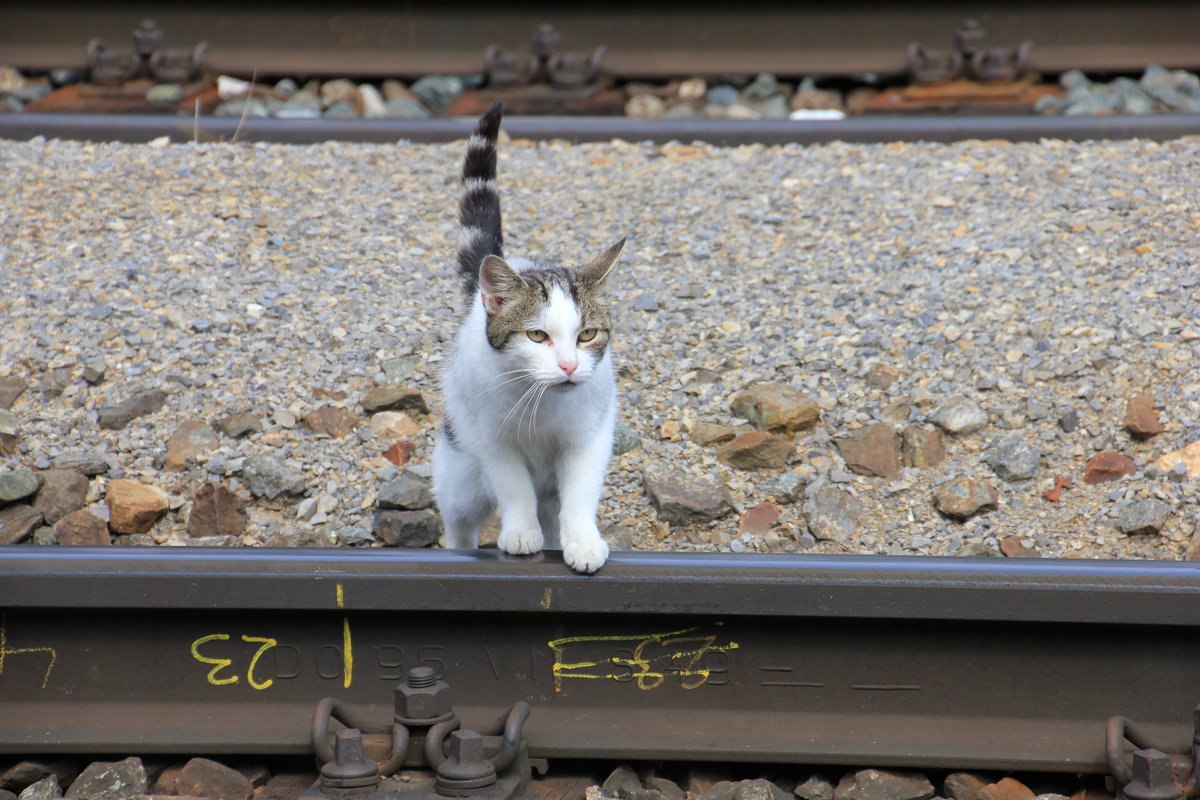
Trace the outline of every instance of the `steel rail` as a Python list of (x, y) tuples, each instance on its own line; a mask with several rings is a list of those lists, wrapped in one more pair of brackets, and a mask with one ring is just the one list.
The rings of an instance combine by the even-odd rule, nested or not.
[[(1130, 139), (1139, 138), (1160, 141), (1200, 134), (1200, 114), (1167, 114), (1140, 116), (1050, 117), (1026, 116), (936, 117), (857, 117), (836, 121), (641, 120), (621, 117), (505, 117), (505, 131), (514, 138), (539, 140), (564, 139), (575, 142), (646, 141), (658, 143), (699, 141), (722, 145), (846, 142), (861, 143), (901, 141), (951, 142), (972, 139), (996, 139), (1012, 141)], [(177, 143), (230, 141), (311, 144), (330, 140), (385, 143), (403, 140), (424, 143), (448, 142), (467, 137), (475, 121), (464, 119), (404, 120), (256, 119), (154, 115), (115, 115), (16, 113), (0, 115), (0, 139), (26, 140), (38, 137), (93, 141), (146, 142), (164, 136)]]
[(1183, 0), (1033, 4), (1019, 0), (992, 0), (985, 7), (963, 0), (938, 3), (854, 0), (837, 4), (775, 0), (748, 7), (710, 0), (670, 0), (594, 5), (531, 0), (506, 5), (499, 13), (492, 5), (461, 1), (423, 4), (342, 3), (336, 7), (303, 0), (282, 5), (261, 0), (210, 0), (199, 7), (192, 3), (131, 0), (116, 8), (67, 0), (9, 1), (0, 12), (0, 63), (34, 69), (82, 66), (87, 41), (98, 36), (117, 48), (127, 47), (131, 30), (144, 18), (156, 19), (170, 38), (169, 45), (189, 47), (202, 38), (210, 43), (208, 62), (213, 69), (243, 75), (346, 75), (358, 77), (419, 76), (435, 72), (474, 73), (481, 71), (483, 49), (493, 44), (525, 54), (536, 26), (552, 22), (559, 30), (565, 51), (582, 52), (607, 44), (607, 69), (622, 77), (651, 78), (767, 72), (787, 76), (818, 75), (899, 74), (904, 70), (905, 47), (914, 40), (937, 49), (950, 48), (953, 33), (966, 18), (977, 17), (989, 32), (991, 43), (1008, 46), (1033, 38), (1032, 65), (1038, 70), (1140, 70), (1151, 63), (1188, 68), (1200, 66), (1193, 32), (1200, 27), (1200, 6)]
[(455, 709), (467, 727), (485, 725), (518, 700), (534, 707), (525, 729), (531, 756), (548, 758), (676, 759), (1105, 772), (1105, 721), (1114, 714), (1135, 718), (1146, 735), (1182, 753), (1190, 742), (1200, 639), (1200, 563), (619, 553), (595, 576), (573, 575), (555, 554), (512, 560), (493, 551), (311, 550), (8, 547), (0, 559), (0, 753), (299, 753), (308, 751), (310, 721), (318, 699), (331, 696), (380, 729), (391, 724), (391, 692), (411, 666), (434, 666), (453, 688)]

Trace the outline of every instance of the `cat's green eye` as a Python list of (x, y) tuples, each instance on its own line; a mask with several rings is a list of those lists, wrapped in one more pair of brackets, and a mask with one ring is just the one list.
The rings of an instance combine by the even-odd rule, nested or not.
[(544, 331), (535, 329), (526, 331), (527, 336), (533, 341), (537, 343), (541, 343), (546, 341), (549, 335)]
[(593, 340), (597, 336), (598, 330), (595, 328), (588, 328), (582, 330), (577, 337), (579, 342), (587, 342)]

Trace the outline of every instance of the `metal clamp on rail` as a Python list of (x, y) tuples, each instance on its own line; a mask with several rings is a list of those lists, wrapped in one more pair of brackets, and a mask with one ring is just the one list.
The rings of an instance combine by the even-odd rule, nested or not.
[(494, 45), (485, 49), (484, 68), (488, 86), (494, 90), (538, 86), (547, 91), (568, 91), (599, 87), (603, 80), (603, 62), (608, 48), (602, 44), (586, 55), (578, 55), (561, 51), (562, 42), (559, 32), (551, 25), (543, 25), (533, 34), (529, 56), (522, 56)]
[[(1118, 787), (1118, 800), (1178, 800), (1198, 797), (1200, 789), (1200, 705), (1194, 711), (1193, 741), (1190, 755), (1170, 755), (1153, 746), (1145, 735), (1125, 716), (1113, 716), (1107, 721), (1105, 749), (1108, 765), (1112, 776)], [(1131, 766), (1125, 762), (1125, 742), (1134, 744)]]
[(929, 48), (918, 42), (909, 43), (906, 53), (906, 69), (911, 80), (918, 84), (935, 84), (964, 79), (986, 83), (1013, 82), (1031, 76), (1030, 53), (1033, 43), (1026, 39), (1014, 48), (983, 46), (988, 32), (975, 20), (966, 20), (954, 34), (954, 50), (943, 52)]
[[(410, 669), (406, 681), (395, 688), (392, 726), (372, 725), (335, 698), (326, 698), (317, 703), (311, 727), (312, 746), (320, 764), (320, 780), (302, 796), (314, 800), (352, 796), (366, 800), (441, 800), (466, 797), (482, 800), (511, 800), (527, 785), (531, 767), (521, 733), (532, 708), (525, 700), (517, 703), (504, 715), (480, 731), (460, 730), (461, 724), (451, 705), (449, 684), (437, 679), (435, 670), (426, 666)], [(392, 779), (404, 767), (436, 771), (435, 777), (426, 780)], [(330, 728), (334, 720), (344, 727), (331, 734)]]
[(166, 47), (166, 34), (154, 21), (145, 20), (132, 32), (132, 50), (124, 52), (112, 49), (100, 38), (92, 38), (87, 45), (87, 62), (90, 72), (89, 83), (98, 86), (117, 87), (135, 78), (148, 77), (158, 83), (187, 83), (200, 77), (204, 69), (204, 59), (208, 46), (206, 42), (200, 42), (191, 49)]

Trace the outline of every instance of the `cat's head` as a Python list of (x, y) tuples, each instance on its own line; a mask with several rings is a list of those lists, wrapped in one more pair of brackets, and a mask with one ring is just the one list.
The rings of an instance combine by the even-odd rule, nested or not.
[(480, 298), (487, 316), (486, 331), (488, 342), (503, 360), (506, 370), (513, 371), (526, 382), (537, 383), (564, 390), (586, 383), (607, 353), (611, 327), (604, 290), (605, 282), (624, 246), (624, 238), (597, 257), (581, 265), (570, 267), (536, 265), (518, 270), (498, 256), (490, 255), (483, 260), (479, 274)]

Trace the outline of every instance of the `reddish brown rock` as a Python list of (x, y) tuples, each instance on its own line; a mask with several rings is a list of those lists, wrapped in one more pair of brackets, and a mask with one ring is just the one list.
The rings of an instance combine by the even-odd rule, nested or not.
[(729, 426), (705, 422), (699, 422), (694, 427), (689, 437), (700, 446), (709, 446), (730, 441), (738, 435), (740, 429)]
[(686, 524), (696, 522), (705, 522), (722, 517), (733, 508), (733, 499), (727, 487), (716, 479), (704, 477), (694, 477), (678, 471), (661, 472), (648, 470), (643, 477), (644, 488), (661, 519), (669, 523)]
[(303, 423), (315, 433), (328, 435), (337, 440), (350, 434), (361, 422), (359, 417), (346, 409), (333, 406), (324, 406), (310, 413), (303, 418)]
[(1094, 455), (1087, 461), (1084, 482), (1088, 484), (1094, 484), (1115, 481), (1126, 475), (1130, 475), (1136, 473), (1136, 464), (1128, 457), (1114, 451), (1103, 451)]
[(1158, 413), (1154, 406), (1154, 397), (1147, 395), (1139, 395), (1129, 399), (1127, 406), (1124, 422), (1125, 427), (1135, 439), (1143, 440), (1148, 439), (1165, 430), (1158, 417)]
[(54, 526), (55, 538), (59, 545), (103, 546), (113, 544), (105, 521), (85, 510), (77, 510), (58, 521)]
[(70, 759), (53, 761), (31, 760), (23, 760), (2, 771), (0, 778), (0, 789), (19, 794), (29, 786), (52, 776), (60, 787), (68, 787), (80, 773), (80, 765), (76, 761)]
[(914, 425), (907, 425), (904, 430), (902, 436), (902, 452), (904, 465), (921, 469), (931, 469), (945, 460), (946, 454), (944, 440), (941, 431), (934, 429), (924, 429)]
[(415, 388), (403, 386), (380, 386), (372, 389), (363, 396), (361, 403), (364, 411), (371, 413), (382, 411), (406, 411), (421, 414), (429, 414), (429, 408), (421, 392)]
[(901, 469), (900, 454), (900, 441), (891, 426), (885, 423), (876, 423), (856, 431), (848, 438), (835, 440), (835, 444), (850, 470), (860, 474), (881, 477), (891, 480), (899, 477)]
[(17, 456), (20, 452), (21, 438), (15, 433), (0, 432), (0, 456)]
[(175, 782), (179, 775), (183, 771), (184, 764), (174, 764), (163, 769), (148, 791), (150, 795), (174, 795), (175, 791)]
[(1062, 490), (1072, 483), (1070, 479), (1062, 477), (1056, 477), (1053, 488), (1042, 493), (1043, 498), (1051, 502), (1058, 502), (1061, 498)]
[(768, 532), (781, 515), (780, 509), (771, 503), (762, 503), (748, 510), (740, 519), (737, 534), (749, 533), (753, 535), (762, 535)]
[(959, 520), (964, 520), (982, 511), (994, 509), (1000, 497), (993, 487), (965, 477), (961, 477), (947, 482), (936, 490), (934, 498), (937, 509), (947, 516)]
[(759, 431), (792, 432), (811, 429), (820, 419), (820, 408), (814, 401), (806, 397), (793, 387), (779, 383), (764, 383), (752, 387), (736, 395), (731, 402), (731, 411), (737, 416), (748, 420), (753, 427)]
[(760, 431), (754, 431), (740, 434), (731, 441), (721, 446), (717, 452), (717, 458), (723, 463), (736, 469), (750, 470), (778, 468), (786, 466), (794, 451), (793, 443), (786, 437)]
[(214, 430), (200, 421), (189, 421), (181, 424), (170, 437), (167, 443), (162, 469), (166, 471), (177, 472), (186, 470), (189, 459), (209, 452), (219, 446)]
[(1035, 797), (1035, 793), (1022, 783), (1010, 777), (1006, 777), (999, 781), (983, 788), (980, 792), (979, 800), (1031, 800)]
[(241, 511), (242, 500), (222, 483), (206, 483), (196, 492), (188, 519), (187, 528), (189, 536), (196, 537), (227, 536), (240, 534), (245, 528), (247, 516)]
[(310, 774), (282, 773), (273, 776), (269, 779), (260, 793), (256, 795), (255, 800), (296, 800), (312, 786), (313, 780)]
[(865, 377), (865, 382), (868, 387), (880, 390), (887, 390), (898, 379), (899, 373), (895, 368), (882, 364), (876, 364), (867, 370)]
[(1006, 557), (1015, 558), (1041, 558), (1041, 553), (1035, 549), (1027, 547), (1022, 544), (1019, 536), (1010, 536), (1002, 538), (999, 542), (999, 547), (1001, 551)]
[(25, 540), (42, 521), (41, 513), (28, 504), (18, 503), (0, 509), (0, 545), (16, 544)]
[(83, 507), (86, 500), (89, 481), (86, 475), (70, 470), (52, 469), (39, 472), (42, 483), (34, 502), (34, 507), (41, 512), (47, 525), (53, 525), (71, 513)]
[(168, 496), (156, 487), (139, 483), (129, 479), (117, 479), (109, 482), (106, 493), (106, 502), (110, 510), (109, 529), (116, 533), (124, 534), (147, 533), (157, 521), (169, 508)]
[(398, 467), (404, 466), (410, 460), (416, 449), (415, 443), (409, 440), (402, 439), (393, 443), (388, 449), (383, 452), (383, 457)]
[(949, 800), (979, 800), (979, 793), (988, 784), (987, 780), (973, 773), (961, 772), (955, 772), (946, 776), (943, 787), (943, 796)]
[(238, 771), (217, 762), (202, 758), (193, 758), (184, 767), (176, 778), (175, 785), (176, 794), (208, 798), (215, 800), (250, 800), (253, 790), (252, 782)]

